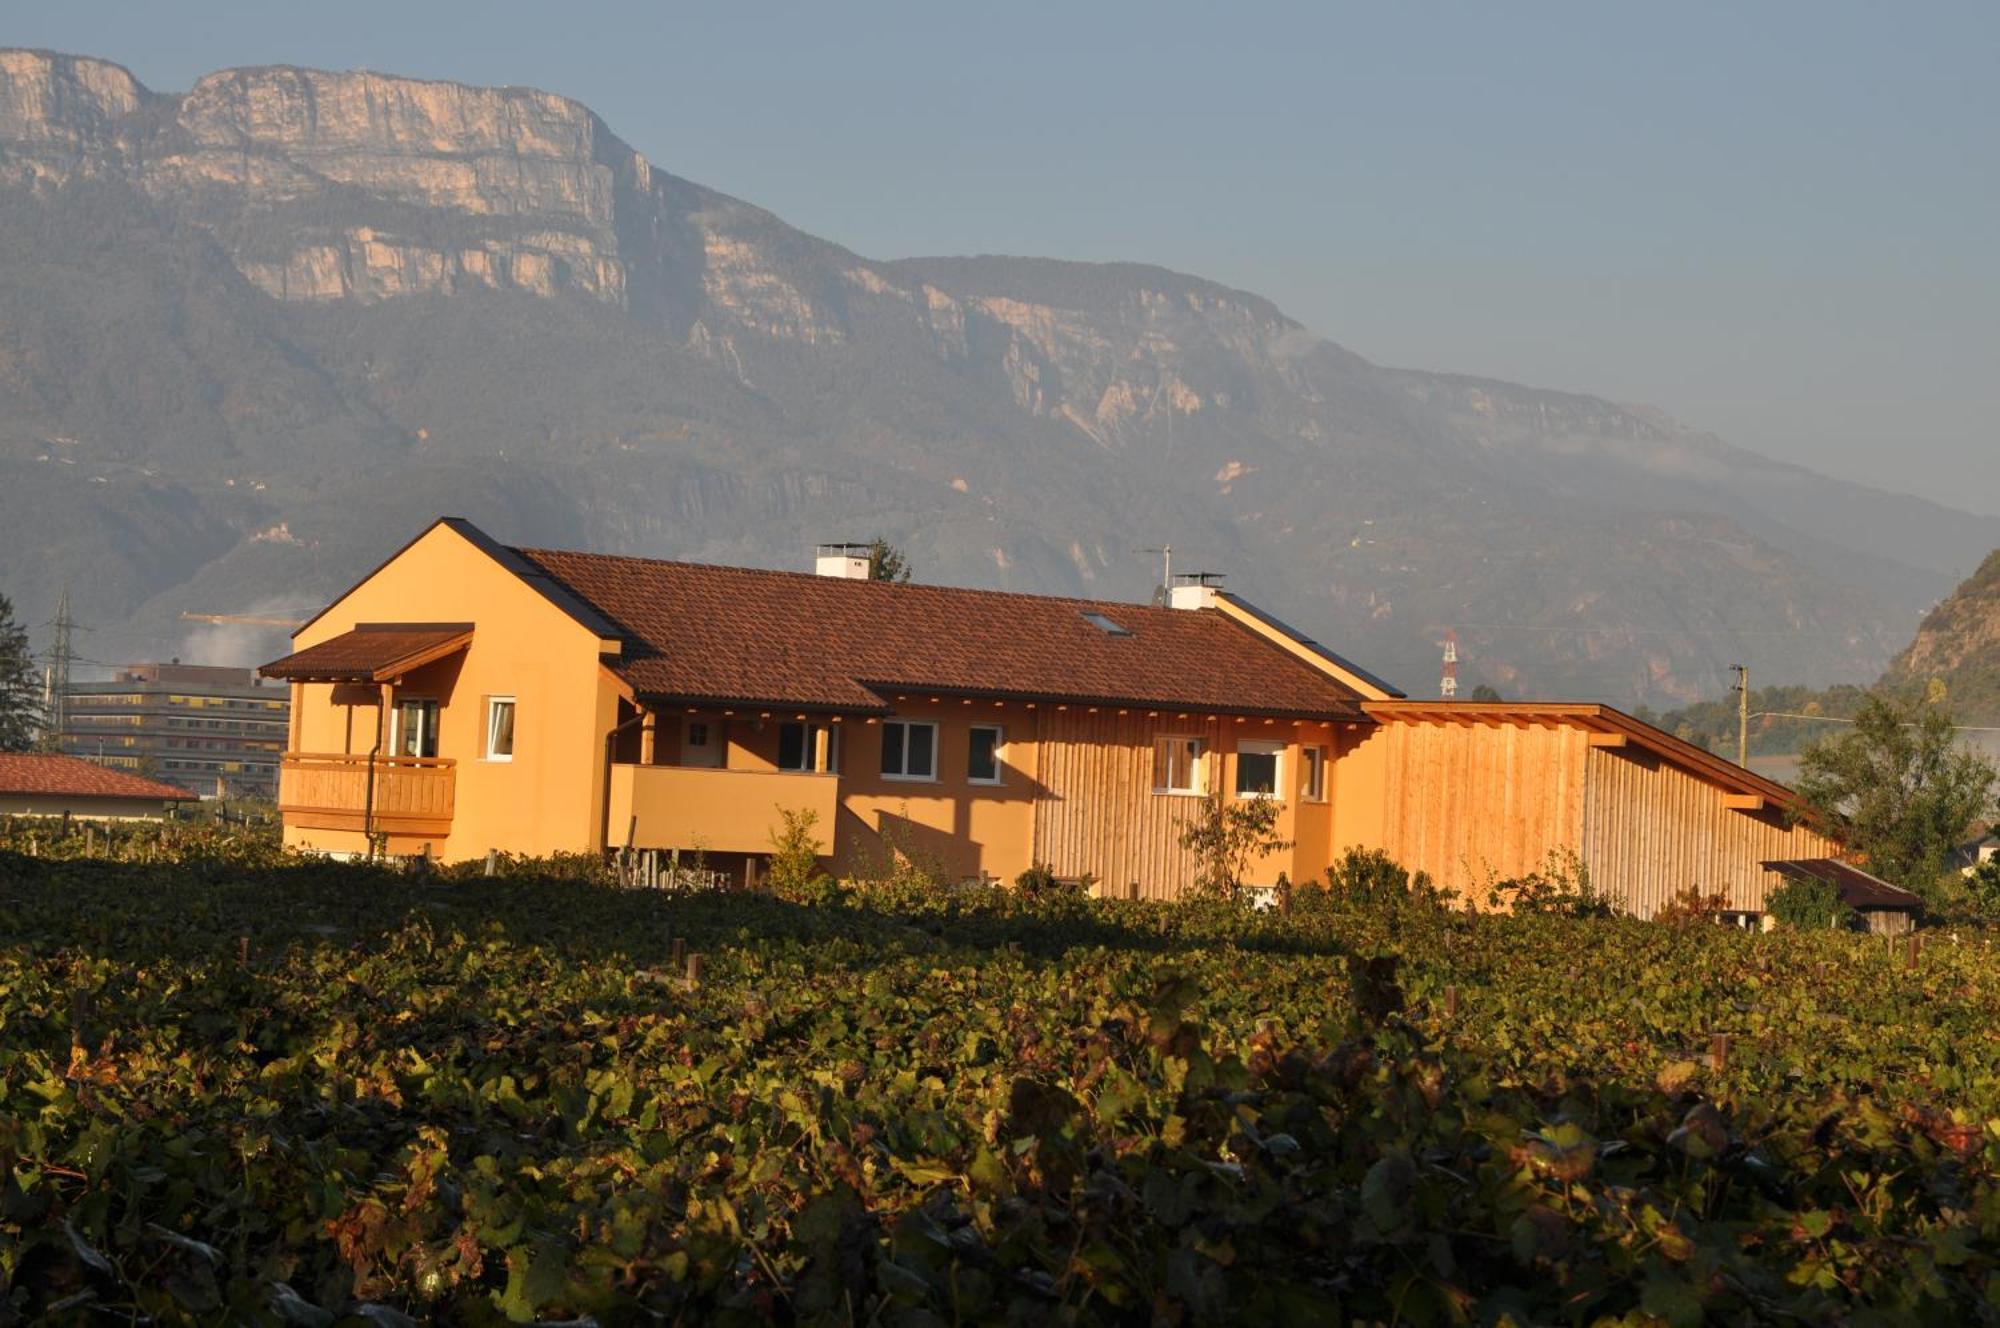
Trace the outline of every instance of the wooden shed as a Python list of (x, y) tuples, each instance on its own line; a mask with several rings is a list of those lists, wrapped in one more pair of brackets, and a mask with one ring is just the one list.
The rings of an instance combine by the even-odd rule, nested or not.
[(1922, 904), (1917, 896), (1846, 863), (1830, 858), (1766, 861), (1761, 864), (1764, 869), (1787, 879), (1819, 881), (1835, 885), (1845, 902), (1856, 911), (1868, 931), (1878, 934), (1902, 934), (1913, 929)]

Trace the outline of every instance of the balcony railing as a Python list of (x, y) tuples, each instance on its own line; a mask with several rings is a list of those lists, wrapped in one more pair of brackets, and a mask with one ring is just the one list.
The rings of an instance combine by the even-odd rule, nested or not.
[(781, 824), (781, 810), (814, 812), (823, 849), (831, 846), (838, 803), (839, 776), (823, 773), (735, 770), (689, 767), (615, 764), (611, 767), (609, 833), (614, 848), (630, 840), (635, 847), (697, 849), (719, 852), (761, 853), (771, 851), (771, 833)]
[(404, 835), (447, 835), (450, 831), (455, 809), (455, 763), (450, 759), (286, 752), (280, 766), (279, 809), (287, 824), (303, 828), (366, 831)]

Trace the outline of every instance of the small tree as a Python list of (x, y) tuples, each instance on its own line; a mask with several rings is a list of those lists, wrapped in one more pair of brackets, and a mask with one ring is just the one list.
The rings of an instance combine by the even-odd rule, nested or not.
[(35, 744), (42, 718), (35, 680), (35, 668), (26, 630), (13, 619), (13, 605), (6, 596), (0, 594), (0, 751), (27, 751)]
[(1475, 702), (1492, 703), (1500, 702), (1504, 699), (1499, 691), (1489, 684), (1482, 683), (1475, 686), (1470, 695), (1470, 699)]
[(869, 580), (906, 583), (911, 579), (911, 570), (907, 559), (903, 553), (885, 539), (878, 536), (869, 545)]
[(791, 810), (779, 807), (781, 823), (770, 835), (773, 850), (766, 875), (767, 887), (778, 897), (795, 903), (822, 904), (830, 902), (838, 895), (837, 884), (820, 867), (820, 844), (815, 832), (817, 813), (810, 809)]
[(1808, 744), (1802, 753), (1798, 791), (1805, 804), (1848, 851), (1862, 858), (1873, 875), (1932, 899), (1954, 848), (1966, 838), (1971, 826), (1991, 809), (1998, 772), (1990, 758), (1957, 744), (1949, 710), (1941, 702), (1905, 703), (1873, 694), (1863, 702), (1849, 731)]
[(1228, 799), (1218, 790), (1204, 799), (1201, 811), (1183, 825), (1180, 836), (1181, 846), (1196, 856), (1195, 892), (1199, 897), (1236, 900), (1252, 860), (1292, 846), (1275, 831), (1282, 804), (1271, 798)]

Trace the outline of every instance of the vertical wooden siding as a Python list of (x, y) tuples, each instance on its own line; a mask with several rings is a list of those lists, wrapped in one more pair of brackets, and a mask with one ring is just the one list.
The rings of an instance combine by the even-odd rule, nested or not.
[(1440, 885), (1482, 902), (1489, 878), (1517, 876), (1541, 867), (1551, 851), (1580, 848), (1583, 822), (1586, 734), (1576, 727), (1395, 722), (1386, 725), (1367, 742), (1385, 742), (1382, 849), (1408, 869), (1425, 871)]
[(1600, 748), (1589, 752), (1587, 805), (1582, 852), (1597, 886), (1614, 894), (1631, 912), (1649, 918), (1679, 892), (1693, 886), (1705, 894), (1725, 893), (1733, 909), (1762, 911), (1766, 892), (1778, 882), (1758, 865), (1764, 860), (1832, 856), (1837, 850), (1826, 838), (1804, 827), (1787, 827), (1781, 810), (1747, 813), (1722, 807), (1723, 790), (1675, 766)]
[(1222, 723), (1198, 715), (1186, 719), (1072, 709), (1042, 711), (1038, 738), (1040, 793), (1035, 809), (1035, 854), (1062, 876), (1095, 875), (1099, 894), (1125, 898), (1137, 882), (1140, 898), (1178, 898), (1192, 884), (1192, 861), (1178, 840), (1185, 819), (1199, 810), (1198, 798), (1156, 795), (1152, 790), (1154, 737), (1177, 733), (1204, 738), (1208, 780), (1220, 777)]

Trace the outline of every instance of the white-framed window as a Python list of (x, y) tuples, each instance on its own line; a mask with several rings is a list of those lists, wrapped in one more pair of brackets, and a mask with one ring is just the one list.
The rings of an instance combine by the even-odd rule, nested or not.
[(1197, 737), (1180, 735), (1158, 736), (1155, 745), (1153, 786), (1156, 793), (1200, 795), (1205, 792), (1203, 773), (1204, 739)]
[(934, 781), (936, 777), (937, 725), (933, 722), (889, 720), (882, 723), (881, 773), (886, 779)]
[(819, 735), (824, 732), (827, 745), (828, 771), (837, 771), (839, 767), (839, 726), (801, 721), (790, 721), (779, 724), (777, 765), (781, 771), (812, 772), (817, 769), (816, 758)]
[(997, 725), (975, 724), (970, 727), (967, 768), (967, 779), (970, 784), (995, 785), (1002, 783), (1001, 751), (1004, 745), (1003, 729)]
[(1325, 747), (1308, 745), (1301, 748), (1301, 800), (1309, 802), (1326, 802), (1327, 751)]
[(1239, 742), (1236, 757), (1235, 793), (1238, 798), (1282, 798), (1282, 769), (1285, 744), (1278, 742), (1246, 740)]
[(487, 698), (484, 757), (487, 761), (506, 762), (513, 760), (515, 735), (516, 699), (511, 696), (491, 696)]

